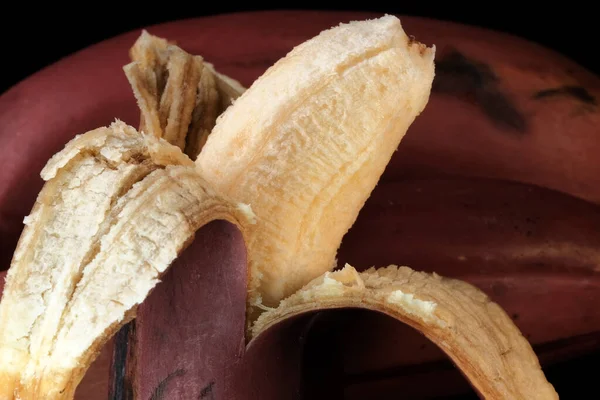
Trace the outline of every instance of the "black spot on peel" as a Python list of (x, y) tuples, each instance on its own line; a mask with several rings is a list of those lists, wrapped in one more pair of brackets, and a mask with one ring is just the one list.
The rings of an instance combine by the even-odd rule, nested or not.
[(559, 87), (542, 90), (534, 94), (533, 98), (538, 100), (555, 97), (570, 97), (583, 103), (587, 105), (597, 106), (597, 102), (596, 98), (587, 91), (584, 87), (572, 85), (566, 85)]
[(131, 381), (127, 374), (128, 355), (131, 350), (131, 344), (135, 335), (135, 321), (131, 321), (120, 329), (114, 337), (114, 343), (113, 360), (110, 373), (112, 380), (109, 389), (108, 400), (131, 400), (135, 397)]
[(214, 381), (213, 381), (203, 388), (202, 389), (198, 398), (199, 399), (206, 399), (213, 400), (214, 398), (213, 387), (215, 383)]
[(500, 80), (489, 65), (469, 58), (456, 50), (454, 50), (439, 58), (436, 62), (436, 75), (433, 83), (432, 92), (451, 95), (478, 106), (489, 119), (497, 126), (505, 131), (521, 134), (527, 130), (527, 122), (525, 116), (517, 108), (508, 96), (500, 90)]
[(168, 375), (159, 383), (151, 395), (150, 400), (165, 400), (165, 392), (168, 385), (174, 378), (183, 376), (187, 372), (183, 369), (178, 369)]

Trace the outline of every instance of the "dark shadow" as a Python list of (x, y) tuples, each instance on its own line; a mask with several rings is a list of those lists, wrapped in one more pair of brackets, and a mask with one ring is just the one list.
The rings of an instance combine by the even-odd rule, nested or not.
[[(464, 400), (475, 400), (479, 398), (466, 379), (443, 352), (434, 344), (412, 328), (384, 314), (359, 309), (321, 311), (313, 320), (312, 326), (306, 335), (303, 356), (303, 399), (318, 400), (390, 400), (399, 398), (413, 400), (436, 400), (441, 399)], [(595, 367), (600, 361), (600, 351), (589, 351), (600, 344), (600, 331), (561, 341), (557, 341), (534, 346), (534, 351), (541, 355), (540, 360), (547, 378), (562, 399), (600, 398), (600, 391), (595, 380)], [(567, 354), (557, 354), (558, 350)], [(569, 348), (573, 350), (565, 352)]]

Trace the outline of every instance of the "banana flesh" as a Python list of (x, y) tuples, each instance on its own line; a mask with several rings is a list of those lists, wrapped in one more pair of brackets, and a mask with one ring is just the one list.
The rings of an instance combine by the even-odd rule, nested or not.
[(235, 200), (251, 204), (258, 222), (249, 234), (248, 245), (250, 261), (250, 295), (255, 306), (274, 307), (283, 299), (334, 266), (338, 246), (374, 187), (409, 126), (427, 103), (434, 74), (434, 49), (412, 41), (404, 32), (398, 18), (387, 16), (377, 20), (354, 22), (333, 28), (298, 46), (261, 76), (219, 119), (196, 162), (201, 173), (210, 183)]

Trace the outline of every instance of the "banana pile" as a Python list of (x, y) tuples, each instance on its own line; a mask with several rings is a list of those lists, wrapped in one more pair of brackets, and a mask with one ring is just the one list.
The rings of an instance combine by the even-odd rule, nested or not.
[(396, 16), (385, 16), (378, 19), (340, 24), (301, 44), (267, 70), (248, 90), (232, 79), (221, 74), (199, 56), (193, 56), (165, 40), (143, 32), (131, 50), (132, 63), (123, 67), (141, 111), (139, 130), (120, 121), (76, 137), (47, 163), (41, 175), (46, 182), (28, 218), (10, 267), (0, 307), (0, 399), (71, 399), (90, 364), (108, 339), (135, 316), (135, 312), (180, 253), (193, 241), (196, 230), (216, 219), (227, 220), (242, 231), (248, 254), (247, 339), (253, 341), (275, 324), (307, 310), (353, 307), (383, 312), (419, 330), (448, 354), (484, 399), (554, 399), (559, 397), (546, 379), (531, 346), (503, 310), (478, 289), (464, 282), (393, 265), (359, 273), (350, 265), (334, 272), (339, 244), (358, 216), (410, 125), (427, 105), (433, 81), (435, 51), (407, 36)]

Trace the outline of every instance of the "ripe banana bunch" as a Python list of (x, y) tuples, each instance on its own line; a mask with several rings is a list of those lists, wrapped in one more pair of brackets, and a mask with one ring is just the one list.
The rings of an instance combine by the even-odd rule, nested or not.
[[(481, 291), (464, 282), (393, 265), (359, 273), (350, 265), (334, 272), (338, 247), (372, 192), (408, 128), (427, 105), (434, 75), (434, 51), (408, 37), (396, 17), (387, 17), (338, 25), (296, 47), (245, 90), (204, 62), (161, 39), (143, 33), (130, 52), (133, 63), (124, 68), (142, 112), (139, 131), (119, 121), (77, 137), (49, 161), (41, 174), (46, 182), (29, 216), (11, 265), (0, 307), (0, 399), (69, 399), (102, 345), (121, 327), (131, 320), (170, 266), (194, 238), (201, 227), (215, 220), (225, 220), (238, 226), (247, 249), (247, 302), (245, 328), (239, 342), (248, 344), (249, 353), (226, 365), (213, 353), (205, 370), (225, 377), (216, 390), (222, 398), (247, 399), (247, 392), (233, 383), (250, 368), (259, 372), (270, 360), (251, 349), (267, 342), (274, 329), (304, 313), (333, 308), (361, 308), (382, 312), (417, 329), (439, 346), (455, 363), (483, 398), (555, 399), (559, 397), (545, 378), (532, 348), (504, 311)], [(201, 398), (208, 388), (196, 391), (190, 384), (183, 398)], [(146, 394), (145, 382), (136, 381), (136, 393)], [(142, 365), (148, 371), (160, 365)], [(264, 391), (256, 398), (270, 398)], [(213, 265), (215, 275), (221, 265)]]

